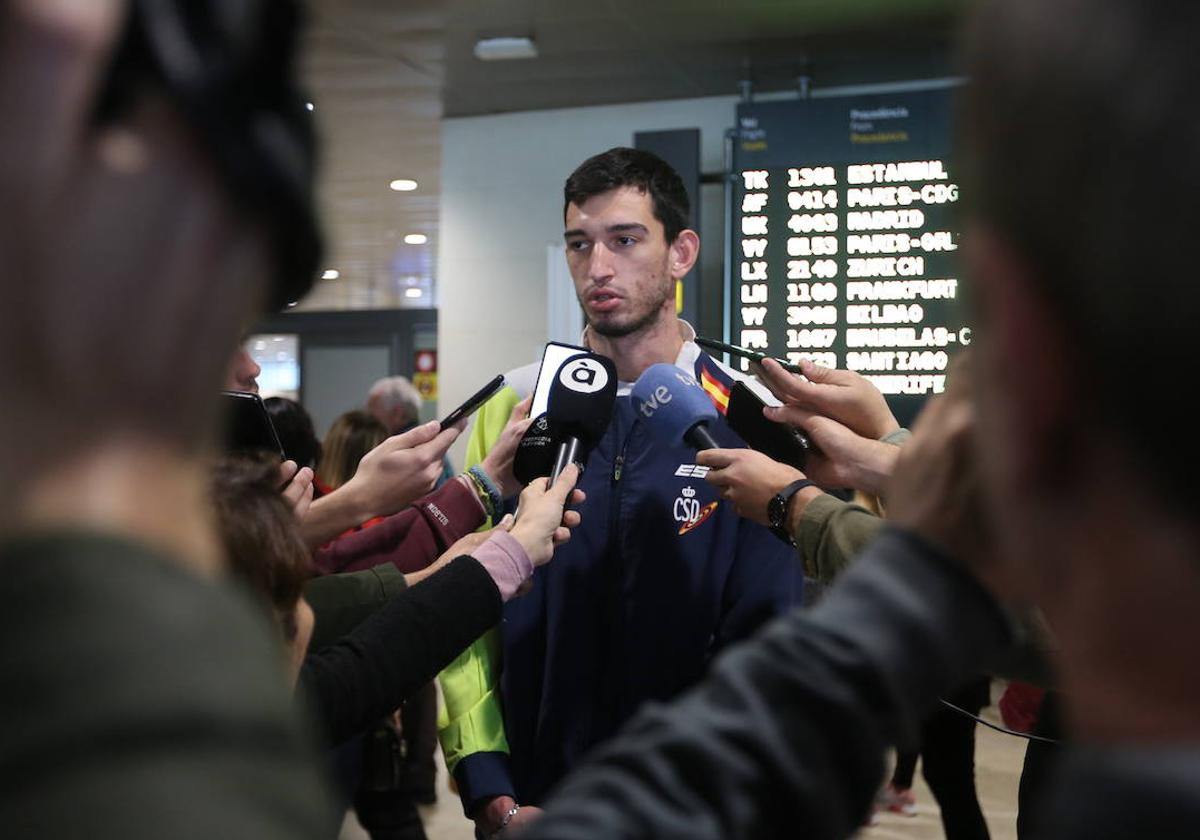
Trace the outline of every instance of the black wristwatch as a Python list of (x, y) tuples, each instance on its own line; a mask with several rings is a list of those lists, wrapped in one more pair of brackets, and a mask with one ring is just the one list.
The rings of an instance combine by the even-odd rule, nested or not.
[(791, 545), (795, 544), (792, 536), (786, 528), (787, 511), (790, 500), (795, 493), (809, 486), (815, 486), (811, 480), (803, 478), (789, 484), (769, 500), (767, 508), (769, 527), (776, 536)]

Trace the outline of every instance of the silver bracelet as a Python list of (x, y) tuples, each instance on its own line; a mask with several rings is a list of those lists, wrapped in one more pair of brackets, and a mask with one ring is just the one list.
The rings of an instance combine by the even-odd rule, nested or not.
[(501, 820), (498, 828), (488, 837), (493, 838), (500, 836), (505, 831), (512, 820), (521, 808), (520, 803), (511, 807)]

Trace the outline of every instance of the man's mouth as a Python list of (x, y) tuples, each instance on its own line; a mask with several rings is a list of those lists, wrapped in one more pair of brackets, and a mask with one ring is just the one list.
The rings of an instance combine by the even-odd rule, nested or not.
[(591, 308), (600, 311), (609, 311), (619, 305), (621, 298), (620, 296), (608, 291), (595, 291), (588, 296), (588, 302)]

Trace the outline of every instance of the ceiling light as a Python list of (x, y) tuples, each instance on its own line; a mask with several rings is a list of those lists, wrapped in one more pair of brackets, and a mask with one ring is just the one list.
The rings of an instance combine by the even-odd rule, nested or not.
[(338, 270), (334, 269), (329, 269), (324, 271), (322, 278), (324, 280), (334, 280), (338, 279), (340, 275)]
[(426, 235), (422, 234), (409, 234), (404, 237), (405, 244), (418, 245), (426, 244), (428, 240)]
[(405, 290), (405, 296), (409, 298), (418, 298), (422, 297), (423, 293), (420, 288), (409, 288)]
[(498, 37), (478, 40), (474, 48), (474, 54), (476, 58), (484, 61), (497, 60), (530, 59), (538, 56), (537, 46), (529, 37)]
[(315, 107), (314, 103), (308, 100), (305, 104), (307, 110), (311, 112), (314, 111)]
[(390, 182), (390, 188), (395, 191), (412, 191), (417, 189), (418, 185), (416, 181), (409, 179), (397, 179)]

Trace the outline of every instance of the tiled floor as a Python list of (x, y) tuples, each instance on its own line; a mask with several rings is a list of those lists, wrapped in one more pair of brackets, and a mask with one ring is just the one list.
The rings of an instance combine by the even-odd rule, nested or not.
[[(989, 825), (992, 840), (1015, 840), (1016, 792), (1026, 742), (979, 726), (977, 730), (976, 779), (980, 802)], [(943, 834), (937, 807), (918, 771), (916, 792), (918, 803), (917, 814), (911, 817), (886, 813), (878, 815), (876, 824), (859, 833), (860, 840), (942, 840)], [(445, 788), (445, 773), (438, 777), (441, 786), (437, 805), (423, 810), (428, 840), (473, 840), (472, 826), (463, 816), (456, 797)], [(342, 834), (342, 840), (366, 840), (367, 836), (350, 815)], [(995, 706), (984, 711), (984, 717), (995, 721)]]

